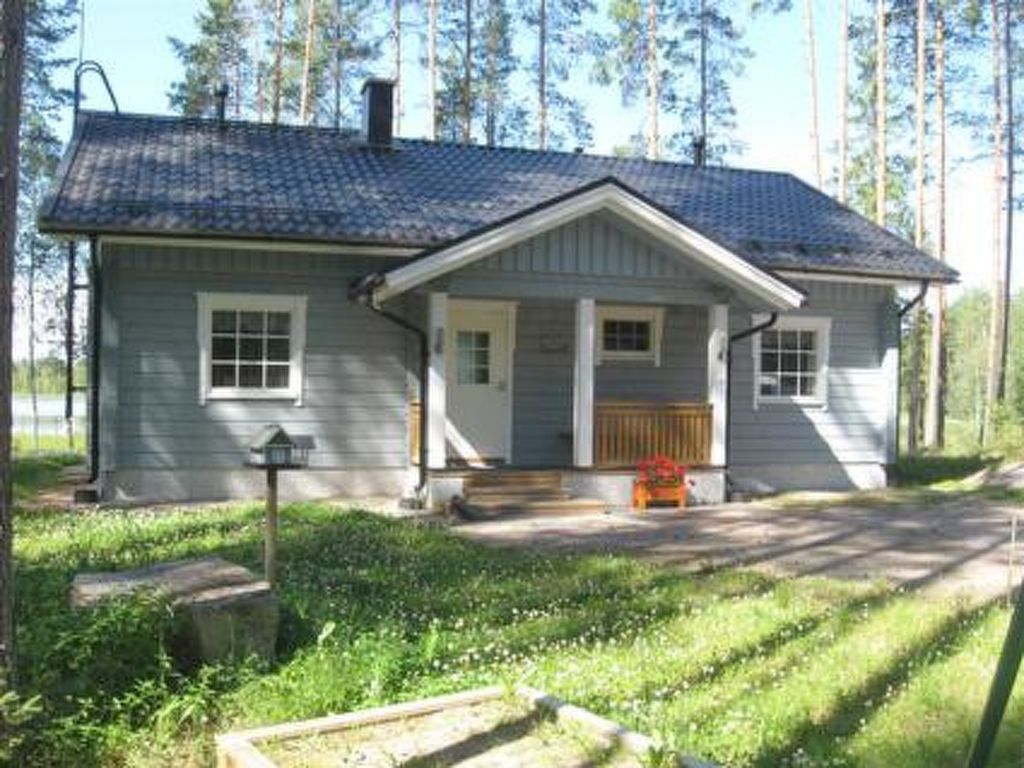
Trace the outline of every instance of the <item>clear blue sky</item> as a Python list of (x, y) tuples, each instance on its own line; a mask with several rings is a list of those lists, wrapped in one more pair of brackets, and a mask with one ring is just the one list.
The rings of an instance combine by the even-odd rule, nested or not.
[[(796, 12), (762, 18), (749, 26), (746, 41), (756, 54), (734, 87), (734, 100), (738, 110), (739, 135), (747, 148), (742, 156), (731, 160), (733, 165), (788, 171), (814, 183), (808, 136), (809, 101), (802, 16)], [(202, 0), (86, 0), (84, 54), (103, 63), (123, 110), (136, 112), (167, 113), (169, 84), (180, 75), (180, 68), (166, 40), (170, 35), (189, 40), (195, 37), (193, 20)], [(957, 169), (951, 188), (950, 259), (963, 274), (965, 286), (985, 284), (989, 274), (991, 231), (987, 163), (978, 163)], [(818, 46), (820, 121), (825, 169), (831, 168), (837, 121), (836, 81), (838, 26), (838, 4), (832, 0), (816, 0)], [(625, 143), (641, 126), (641, 113), (637, 107), (624, 111), (617, 91), (591, 86), (581, 77), (576, 84), (595, 123), (596, 151), (607, 152), (616, 145)], [(421, 106), (411, 102), (402, 133), (421, 136), (425, 129)], [(95, 81), (87, 83), (87, 107), (105, 108), (105, 97)], [(381, 75), (389, 75), (390, 60), (386, 57), (378, 65)], [(68, 42), (68, 55), (77, 56), (78, 39)], [(613, 119), (599, 119), (597, 115), (614, 115)], [(1015, 239), (1024, 243), (1024, 230)]]

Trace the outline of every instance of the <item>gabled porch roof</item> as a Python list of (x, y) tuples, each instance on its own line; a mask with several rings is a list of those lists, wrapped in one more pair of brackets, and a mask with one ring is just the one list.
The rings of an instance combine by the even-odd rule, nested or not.
[(403, 265), (376, 275), (371, 283), (374, 301), (382, 302), (481, 260), (506, 248), (589, 214), (604, 211), (620, 216), (668, 247), (669, 253), (682, 260), (689, 260), (712, 272), (722, 283), (753, 295), (769, 307), (784, 310), (799, 307), (805, 298), (802, 291), (755, 265), (732, 248), (714, 240), (613, 177), (607, 177), (546, 201), (423, 253)]

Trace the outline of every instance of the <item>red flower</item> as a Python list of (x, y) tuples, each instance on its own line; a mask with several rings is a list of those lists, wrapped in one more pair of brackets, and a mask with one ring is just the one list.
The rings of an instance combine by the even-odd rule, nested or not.
[(666, 484), (679, 483), (685, 480), (687, 466), (677, 464), (667, 457), (662, 455), (658, 455), (646, 459), (640, 462), (637, 467), (637, 478), (642, 482), (652, 484)]

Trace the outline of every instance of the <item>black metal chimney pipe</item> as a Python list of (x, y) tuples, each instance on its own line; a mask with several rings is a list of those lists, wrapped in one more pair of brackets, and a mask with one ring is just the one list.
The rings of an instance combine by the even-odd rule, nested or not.
[(226, 119), (226, 103), (229, 92), (229, 87), (227, 83), (222, 83), (214, 92), (216, 104), (216, 114), (218, 122), (224, 123)]
[(372, 146), (381, 147), (390, 147), (393, 139), (393, 98), (394, 82), (386, 79), (372, 78), (365, 82), (362, 89), (363, 103), (363, 134), (366, 142)]

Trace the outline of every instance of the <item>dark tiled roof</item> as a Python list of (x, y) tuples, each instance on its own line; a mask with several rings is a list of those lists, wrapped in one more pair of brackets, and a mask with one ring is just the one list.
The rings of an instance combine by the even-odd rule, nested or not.
[(40, 212), (40, 226), (46, 230), (79, 233), (131, 233), (430, 246), (461, 236), (599, 179), (614, 177), (678, 218), (763, 268), (832, 271), (952, 280), (956, 273), (791, 175), (569, 153), (489, 148), (403, 139), (387, 150), (368, 147), (348, 134), (334, 130), (148, 116), (82, 113), (52, 200)]

